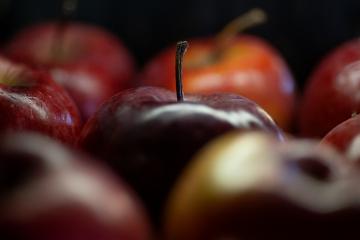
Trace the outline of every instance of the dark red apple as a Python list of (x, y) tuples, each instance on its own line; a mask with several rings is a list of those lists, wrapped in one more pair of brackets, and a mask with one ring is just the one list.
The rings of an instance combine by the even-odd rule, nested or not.
[(219, 138), (198, 153), (179, 179), (168, 201), (164, 225), (165, 239), (171, 240), (226, 239), (269, 240), (340, 239), (359, 239), (358, 224), (360, 220), (360, 209), (359, 172), (354, 173), (342, 156), (330, 147), (317, 148), (317, 142), (298, 140), (280, 143), (267, 135), (256, 133), (232, 133)]
[(274, 135), (279, 139), (283, 139), (281, 132), (266, 112), (253, 102), (240, 96), (228, 94), (196, 95), (189, 95), (183, 98), (181, 88), (181, 59), (187, 45), (187, 42), (179, 42), (177, 48), (177, 84), (177, 99), (174, 92), (160, 88), (152, 87), (142, 87), (132, 90), (125, 91), (116, 95), (102, 106), (100, 110), (91, 118), (84, 128), (80, 140), (80, 145), (87, 151), (104, 160), (137, 191), (147, 205), (155, 220), (159, 217), (165, 199), (174, 182), (181, 170), (188, 162), (194, 153), (210, 140), (230, 130), (246, 131), (255, 129), (264, 131)]
[(331, 144), (341, 152), (345, 154), (349, 159), (360, 166), (360, 116), (358, 115), (351, 118), (340, 124), (333, 129), (323, 138), (322, 143)]
[(80, 129), (80, 118), (76, 106), (65, 90), (56, 84), (48, 73), (41, 71), (32, 70), (22, 65), (15, 64), (3, 58), (0, 58), (0, 131), (11, 130), (19, 131), (26, 130), (38, 131), (67, 143), (74, 144), (79, 133)]
[(141, 206), (128, 188), (121, 182), (102, 167), (83, 155), (76, 153), (45, 137), (33, 134), (16, 133), (18, 134), (8, 134), (0, 137), (0, 239), (9, 240), (150, 240), (150, 228)]
[(305, 90), (302, 102), (302, 106), (299, 118), (299, 126), (300, 134), (304, 136), (320, 138), (324, 137), (330, 130), (360, 111), (360, 39), (355, 39), (344, 44), (336, 49), (323, 59), (320, 65), (315, 70), (308, 80), (308, 84)]
[[(207, 94), (223, 92), (236, 94), (244, 96), (254, 101), (267, 111), (281, 128), (289, 131), (292, 124), (294, 110), (295, 94), (294, 80), (285, 62), (278, 52), (262, 39), (254, 36), (246, 35), (237, 36), (238, 30), (264, 21), (265, 16), (263, 12), (257, 9), (241, 17), (228, 25), (217, 37), (201, 38), (194, 39), (189, 41), (192, 46), (184, 60), (184, 92), (191, 94)], [(149, 86), (157, 86), (166, 88), (174, 91), (176, 87), (174, 79), (174, 55), (173, 46), (161, 52), (148, 63), (139, 78), (140, 85)]]
[(63, 26), (59, 23), (44, 23), (28, 27), (16, 35), (5, 48), (5, 53), (11, 58), (17, 61), (28, 64), (32, 66), (45, 68), (49, 70), (56, 81), (66, 88), (77, 104), (84, 120), (94, 113), (100, 104), (111, 96), (119, 91), (130, 87), (131, 83), (130, 81), (134, 73), (134, 63), (133, 59), (128, 51), (116, 37), (101, 28), (80, 23), (70, 22)]

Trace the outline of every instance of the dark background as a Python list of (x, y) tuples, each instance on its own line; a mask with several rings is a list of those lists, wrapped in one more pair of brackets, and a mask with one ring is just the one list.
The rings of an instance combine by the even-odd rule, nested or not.
[[(319, 60), (331, 49), (345, 41), (360, 35), (360, 0), (354, 0), (252, 0), (185, 0), (181, 1), (151, 0), (79, 0), (78, 10), (73, 17), (77, 20), (89, 22), (103, 26), (120, 37), (135, 55), (139, 68), (151, 57), (164, 47), (178, 40), (198, 36), (207, 36), (215, 33), (221, 29), (226, 23), (253, 7), (261, 7), (269, 14), (269, 20), (267, 24), (247, 31), (262, 37), (269, 41), (284, 55), (299, 83), (301, 85)], [(0, 42), (6, 42), (16, 31), (27, 25), (46, 20), (54, 20), (58, 15), (61, 4), (61, 0), (0, 0)]]

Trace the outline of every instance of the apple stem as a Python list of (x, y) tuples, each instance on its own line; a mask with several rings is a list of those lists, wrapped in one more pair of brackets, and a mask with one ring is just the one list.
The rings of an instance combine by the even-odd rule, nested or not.
[(70, 20), (77, 8), (78, 4), (78, 0), (62, 0), (62, 5), (60, 17), (59, 17), (56, 30), (54, 45), (53, 50), (54, 57), (57, 58), (62, 55), (64, 33)]
[(66, 24), (73, 15), (77, 8), (78, 2), (78, 0), (63, 0), (62, 3), (62, 12), (61, 16), (60, 23), (64, 23)]
[(177, 43), (176, 50), (176, 62), (175, 66), (176, 78), (176, 85), (177, 101), (180, 102), (184, 101), (183, 86), (182, 80), (183, 76), (183, 58), (186, 51), (188, 47), (188, 42), (186, 41), (181, 41)]
[(236, 37), (238, 33), (243, 31), (247, 29), (266, 22), (267, 18), (266, 13), (262, 10), (258, 8), (255, 8), (238, 17), (229, 23), (219, 32), (215, 38), (215, 49), (211, 52), (203, 57), (196, 60), (192, 62), (188, 62), (186, 66), (188, 68), (194, 68), (206, 66), (212, 64), (218, 60), (223, 54), (232, 40)]
[(258, 25), (263, 23), (267, 21), (267, 15), (262, 9), (256, 8), (253, 9), (240, 16), (236, 18), (225, 26), (221, 32), (217, 35), (216, 39), (217, 45), (220, 50), (220, 51), (227, 46), (230, 41), (235, 38), (235, 37), (238, 33), (243, 31), (247, 29)]

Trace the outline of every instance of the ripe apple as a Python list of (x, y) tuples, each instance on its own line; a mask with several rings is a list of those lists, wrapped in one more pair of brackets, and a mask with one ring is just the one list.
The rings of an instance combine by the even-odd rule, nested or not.
[(134, 73), (134, 62), (128, 51), (117, 38), (101, 28), (80, 23), (70, 22), (64, 26), (59, 23), (43, 23), (33, 26), (28, 27), (16, 35), (5, 48), (5, 54), (12, 59), (29, 65), (48, 69), (57, 82), (66, 88), (77, 104), (84, 120), (94, 113), (101, 103), (120, 90), (130, 87), (130, 81)]
[(137, 200), (126, 186), (98, 164), (93, 163), (90, 158), (72, 151), (49, 139), (40, 135), (25, 133), (3, 135), (0, 138), (0, 239), (9, 240), (116, 240), (146, 240), (150, 239), (149, 225), (142, 209)]
[(101, 109), (91, 118), (85, 126), (81, 135), (80, 144), (87, 151), (104, 160), (135, 189), (145, 202), (155, 221), (159, 216), (168, 192), (182, 168), (186, 165), (194, 153), (210, 140), (230, 130), (237, 129), (242, 132), (253, 129), (262, 130), (275, 135), (278, 139), (282, 139), (282, 134), (271, 118), (257, 105), (253, 102), (237, 95), (228, 94), (196, 95), (183, 96), (181, 84), (181, 59), (187, 45), (186, 41), (177, 44), (177, 99), (174, 92), (165, 89), (153, 87), (142, 87), (117, 94), (103, 105)]
[(80, 129), (80, 117), (76, 106), (65, 90), (56, 84), (48, 73), (41, 71), (32, 70), (22, 65), (15, 64), (5, 59), (0, 57), (0, 131), (11, 130), (26, 130), (37, 131), (55, 138), (59, 139), (65, 143), (74, 144), (79, 133)]
[[(217, 37), (201, 38), (194, 39), (189, 41), (192, 46), (184, 60), (184, 92), (191, 94), (208, 94), (221, 92), (232, 93), (244, 96), (256, 102), (270, 114), (278, 125), (284, 129), (289, 130), (291, 126), (292, 116), (294, 111), (295, 93), (294, 80), (286, 64), (278, 52), (263, 40), (257, 37), (248, 35), (237, 36), (238, 30), (264, 21), (265, 16), (263, 12), (256, 9), (230, 23)], [(166, 49), (152, 59), (145, 67), (138, 80), (140, 85), (164, 87), (171, 90), (175, 90), (174, 71), (174, 57), (173, 46)]]
[(358, 228), (360, 213), (359, 175), (353, 173), (340, 154), (330, 147), (316, 148), (314, 142), (306, 140), (279, 143), (269, 136), (261, 133), (231, 133), (215, 140), (198, 153), (179, 179), (170, 196), (166, 209), (164, 229), (165, 239), (173, 240), (222, 239), (276, 240), (331, 239), (355, 239), (359, 237)]
[(345, 121), (337, 126), (333, 129), (323, 138), (322, 143), (330, 144), (334, 146), (339, 151), (343, 153), (351, 160), (360, 166), (360, 116), (358, 115)]
[(336, 49), (323, 59), (319, 66), (315, 70), (308, 80), (308, 84), (305, 90), (299, 120), (299, 127), (300, 133), (304, 136), (320, 138), (324, 137), (331, 129), (360, 111), (360, 97), (359, 93), (360, 87), (360, 39), (355, 39), (344, 44)]

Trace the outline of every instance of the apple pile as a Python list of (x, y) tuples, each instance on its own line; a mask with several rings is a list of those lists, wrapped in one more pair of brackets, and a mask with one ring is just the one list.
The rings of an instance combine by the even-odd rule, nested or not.
[[(18, 33), (5, 47), (4, 52), (9, 58), (17, 62), (24, 63), (30, 66), (42, 69), (47, 69), (57, 83), (63, 86), (73, 98), (79, 109), (83, 120), (85, 121), (95, 112), (102, 102), (106, 100), (114, 94), (121, 90), (131, 87), (131, 80), (135, 72), (133, 58), (125, 47), (122, 42), (110, 33), (100, 28), (86, 24), (74, 22), (70, 22), (65, 19), (57, 22), (41, 23), (27, 28)], [(68, 4), (69, 0), (63, 2), (65, 8)]]
[[(31, 26), (17, 34), (4, 48), (0, 61), (0, 240), (194, 240), (245, 239), (252, 240), (359, 239), (360, 202), (360, 115), (360, 40), (354, 40), (345, 44), (326, 57), (310, 77), (297, 110), (295, 82), (286, 63), (277, 51), (264, 40), (254, 36), (239, 34), (241, 30), (263, 22), (267, 16), (260, 10), (255, 9), (236, 19), (214, 37), (181, 41), (160, 53), (135, 76), (134, 60), (118, 38), (101, 28), (64, 19), (54, 22)], [(69, 14), (76, 1), (64, 0), (65, 13)]]
[[(235, 93), (246, 97), (256, 102), (270, 114), (280, 127), (286, 130), (291, 129), (295, 105), (295, 82), (285, 61), (280, 57), (279, 53), (266, 42), (258, 37), (247, 35), (238, 35), (237, 32), (265, 21), (266, 17), (263, 11), (255, 9), (230, 22), (220, 33), (214, 37), (208, 38), (197, 38), (189, 41), (191, 48), (188, 53), (184, 63), (184, 89), (187, 93), (196, 94), (208, 94), (220, 92)], [(140, 85), (147, 85), (164, 87), (173, 90), (176, 88), (174, 78), (174, 53), (172, 46), (159, 54), (146, 65), (138, 80)]]
[[(210, 140), (230, 130), (262, 130), (274, 135), (280, 140), (282, 136), (281, 132), (268, 115), (257, 104), (241, 96), (230, 94), (192, 95), (184, 97), (181, 91), (182, 82), (181, 65), (177, 64), (177, 99), (173, 92), (162, 88), (152, 87), (141, 87), (119, 93), (106, 102), (102, 107), (88, 122), (83, 129), (80, 139), (81, 147), (101, 159), (105, 160), (119, 175), (124, 177), (129, 182), (145, 201), (154, 218), (159, 215), (169, 191), (180, 172), (194, 154)], [(187, 42), (178, 42), (177, 47), (177, 62), (181, 63), (183, 55), (187, 47)]]

